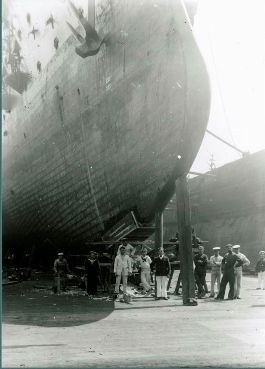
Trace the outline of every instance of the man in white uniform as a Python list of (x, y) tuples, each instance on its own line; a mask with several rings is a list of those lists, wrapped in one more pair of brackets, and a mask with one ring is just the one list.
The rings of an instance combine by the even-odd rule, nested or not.
[(141, 270), (141, 281), (145, 292), (151, 292), (152, 289), (150, 285), (151, 281), (151, 276), (150, 265), (152, 262), (151, 258), (147, 255), (147, 250), (145, 247), (142, 251), (142, 255), (139, 258), (139, 262)]
[(128, 275), (131, 275), (132, 272), (131, 261), (130, 257), (125, 253), (125, 246), (120, 246), (119, 250), (115, 259), (114, 266), (114, 271), (116, 278), (115, 291), (115, 295), (119, 294), (119, 288), (121, 280), (121, 276), (122, 277), (123, 283), (123, 294), (126, 294), (127, 287), (127, 283)]
[(210, 257), (211, 275), (211, 290), (210, 297), (214, 297), (215, 295), (214, 290), (215, 282), (217, 282), (217, 295), (219, 292), (220, 288), (221, 272), (221, 268), (223, 257), (219, 255), (219, 253), (220, 247), (213, 247), (214, 255)]
[(264, 291), (265, 289), (265, 250), (264, 252), (263, 250), (259, 252), (260, 259), (258, 261), (256, 265), (256, 271), (258, 274), (258, 287), (255, 289), (261, 289), (262, 287)]
[(126, 247), (125, 248), (125, 254), (126, 254), (130, 257), (132, 258), (133, 257), (135, 252), (135, 248), (124, 239), (122, 241), (122, 246)]
[(235, 278), (234, 295), (234, 299), (240, 299), (240, 295), (242, 276), (242, 270), (243, 266), (249, 266), (250, 264), (250, 262), (245, 255), (240, 252), (240, 245), (234, 245), (233, 248), (233, 252), (241, 259), (242, 263), (242, 265), (234, 268), (235, 272)]

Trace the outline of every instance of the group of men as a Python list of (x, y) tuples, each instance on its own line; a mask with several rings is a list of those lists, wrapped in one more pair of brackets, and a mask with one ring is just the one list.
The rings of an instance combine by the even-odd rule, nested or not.
[[(151, 286), (151, 263), (152, 265), (152, 271), (154, 271), (156, 276), (156, 299), (168, 299), (167, 292), (167, 283), (171, 270), (169, 259), (164, 254), (163, 248), (159, 250), (158, 257), (153, 260), (147, 255), (147, 249), (143, 248), (140, 255), (133, 258), (135, 252), (135, 248), (124, 240), (118, 249), (117, 255), (114, 262), (114, 271), (116, 279), (114, 297), (116, 298), (120, 291), (120, 285), (122, 280), (123, 288), (123, 294), (127, 294), (127, 287), (128, 277), (133, 273), (133, 264), (136, 263), (140, 270), (141, 281), (144, 293), (147, 294), (154, 292), (154, 290)], [(85, 280), (87, 294), (91, 296), (97, 295), (97, 289), (99, 270), (99, 263), (95, 252), (91, 251), (87, 257), (84, 264)], [(54, 269), (56, 280), (58, 282), (58, 277), (60, 281), (61, 290), (65, 290), (67, 276), (70, 275), (70, 270), (67, 261), (61, 251), (54, 263)], [(58, 284), (55, 282), (54, 290), (56, 293)]]
[[(99, 270), (99, 263), (97, 258), (97, 254), (93, 251), (90, 252), (86, 259), (84, 264), (85, 280), (85, 284), (88, 295), (93, 295), (93, 296), (97, 295), (97, 290)], [(74, 277), (71, 273), (68, 263), (62, 252), (58, 252), (58, 257), (54, 263), (55, 281), (53, 288), (54, 292), (58, 292), (58, 286), (62, 291), (66, 291), (66, 283), (67, 279)]]
[[(240, 252), (240, 245), (227, 244), (226, 247), (226, 252), (224, 256), (220, 256), (220, 247), (213, 247), (214, 254), (208, 259), (203, 246), (199, 246), (198, 252), (194, 257), (194, 276), (198, 291), (198, 298), (203, 298), (208, 292), (206, 280), (206, 273), (209, 265), (211, 269), (211, 284), (210, 297), (215, 297), (216, 300), (223, 300), (225, 295), (226, 286), (229, 284), (228, 300), (241, 299), (240, 295), (242, 278), (242, 267), (250, 265), (250, 262), (244, 254)], [(120, 285), (122, 280), (123, 288), (123, 294), (127, 294), (127, 287), (128, 277), (132, 274), (135, 261), (140, 271), (141, 283), (145, 294), (155, 293), (151, 285), (151, 270), (155, 273), (156, 289), (155, 299), (168, 299), (167, 292), (167, 283), (171, 273), (171, 268), (169, 260), (161, 247), (158, 252), (158, 256), (152, 260), (147, 254), (147, 249), (143, 248), (140, 255), (135, 256), (135, 248), (124, 240), (119, 247), (114, 262), (114, 273), (116, 278), (114, 296), (116, 298), (120, 291)], [(84, 265), (86, 280), (86, 288), (88, 295), (96, 295), (99, 270), (99, 264), (96, 253), (91, 251), (88, 256)], [(61, 289), (64, 290), (66, 278), (70, 272), (68, 264), (62, 253), (58, 253), (58, 259), (55, 260), (54, 267), (55, 275), (60, 277)], [(259, 251), (260, 258), (256, 265), (256, 270), (258, 274), (258, 285), (257, 289), (265, 288), (265, 251)], [(217, 283), (217, 293), (215, 296), (215, 286)]]
[[(223, 257), (219, 253), (220, 247), (213, 247), (214, 255), (210, 257), (209, 263), (211, 268), (211, 288), (210, 297), (215, 297), (215, 292), (214, 290), (216, 282), (217, 284), (217, 293), (216, 300), (223, 300), (225, 295), (226, 286), (229, 284), (228, 300), (240, 299), (241, 284), (242, 278), (242, 266), (250, 266), (250, 262), (244, 254), (240, 252), (240, 245), (227, 244), (226, 247), (227, 251)], [(198, 298), (203, 298), (207, 292), (206, 275), (208, 263), (208, 258), (204, 251), (204, 247), (199, 245), (199, 253), (194, 256), (194, 262), (195, 266), (194, 273), (196, 283), (198, 287)]]
[[(136, 262), (140, 269), (141, 282), (143, 287), (143, 291), (147, 294), (152, 293), (153, 289), (150, 284), (151, 282), (151, 263), (152, 265), (152, 270), (155, 274), (156, 284), (156, 294), (155, 299), (161, 299), (168, 300), (167, 291), (167, 282), (170, 275), (171, 269), (170, 263), (168, 257), (164, 253), (163, 249), (159, 249), (158, 256), (152, 262), (151, 258), (147, 254), (147, 249), (143, 248), (140, 256), (136, 258)], [(119, 293), (121, 278), (123, 283), (123, 294), (126, 294), (127, 290), (127, 282), (128, 278), (132, 273), (132, 257), (135, 251), (133, 247), (125, 242), (119, 247), (117, 254), (115, 258), (114, 267), (114, 271), (116, 278), (114, 298), (116, 298)]]

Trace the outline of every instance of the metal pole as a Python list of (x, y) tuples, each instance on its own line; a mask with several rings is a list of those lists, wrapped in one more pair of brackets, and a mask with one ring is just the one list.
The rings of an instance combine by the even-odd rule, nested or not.
[(243, 155), (241, 156), (246, 156), (248, 153), (241, 150), (236, 147), (223, 139), (218, 136), (212, 132), (207, 129), (206, 132), (208, 133), (220, 141), (224, 143), (235, 150), (241, 153)]

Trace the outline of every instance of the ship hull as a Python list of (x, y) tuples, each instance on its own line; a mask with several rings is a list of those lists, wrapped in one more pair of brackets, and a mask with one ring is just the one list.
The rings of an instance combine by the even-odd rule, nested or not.
[(212, 247), (219, 245), (224, 253), (224, 246), (229, 243), (241, 245), (241, 252), (245, 254), (251, 262), (250, 269), (255, 270), (256, 262), (259, 256), (258, 254), (260, 250), (264, 249), (265, 235), (265, 150), (263, 150), (217, 169), (214, 171), (215, 177), (203, 178), (197, 178), (191, 181), (190, 185), (192, 208), (192, 219), (198, 234), (201, 238), (209, 241), (209, 245), (205, 245), (209, 256), (212, 251)]
[(8, 133), (3, 142), (3, 195), (4, 237), (15, 242), (26, 242), (30, 239), (42, 240), (47, 238), (70, 244), (78, 243), (101, 236), (123, 216), (133, 210), (140, 222), (151, 222), (157, 209), (162, 209), (173, 194), (175, 180), (190, 168), (203, 138), (209, 115), (210, 96), (207, 72), (193, 35), (192, 30), (181, 2), (171, 0), (154, 2), (146, 0), (141, 2), (123, 1), (102, 1), (97, 4), (97, 26), (101, 34), (109, 36), (96, 56), (81, 60), (74, 50), (78, 43), (72, 35), (60, 49), (55, 57), (23, 96), (23, 100), (5, 119), (3, 123)]
[[(248, 257), (251, 262), (250, 269), (254, 270), (258, 256), (259, 251), (264, 249), (265, 237), (265, 150), (249, 155), (241, 159), (223, 166), (214, 170), (211, 176), (204, 175), (191, 179), (189, 183), (192, 223), (195, 228), (197, 235), (203, 240), (209, 241), (204, 244), (206, 253), (209, 257), (213, 253), (212, 248), (216, 246), (221, 247), (221, 254), (225, 253), (225, 245), (229, 243), (241, 245), (241, 251)], [(165, 229), (165, 239), (171, 238), (176, 233), (176, 219), (175, 215), (176, 211), (172, 203), (164, 215)]]

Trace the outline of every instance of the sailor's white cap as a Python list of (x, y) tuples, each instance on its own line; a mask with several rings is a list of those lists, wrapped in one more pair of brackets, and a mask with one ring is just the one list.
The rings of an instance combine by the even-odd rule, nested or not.
[(236, 249), (240, 248), (240, 245), (232, 245), (234, 246), (231, 248)]
[(264, 250), (260, 250), (262, 251), (259, 251), (259, 255), (261, 255), (265, 254), (265, 251)]
[(65, 255), (61, 252), (60, 252), (56, 255), (61, 256)]
[(220, 247), (213, 247), (213, 250), (220, 250)]

